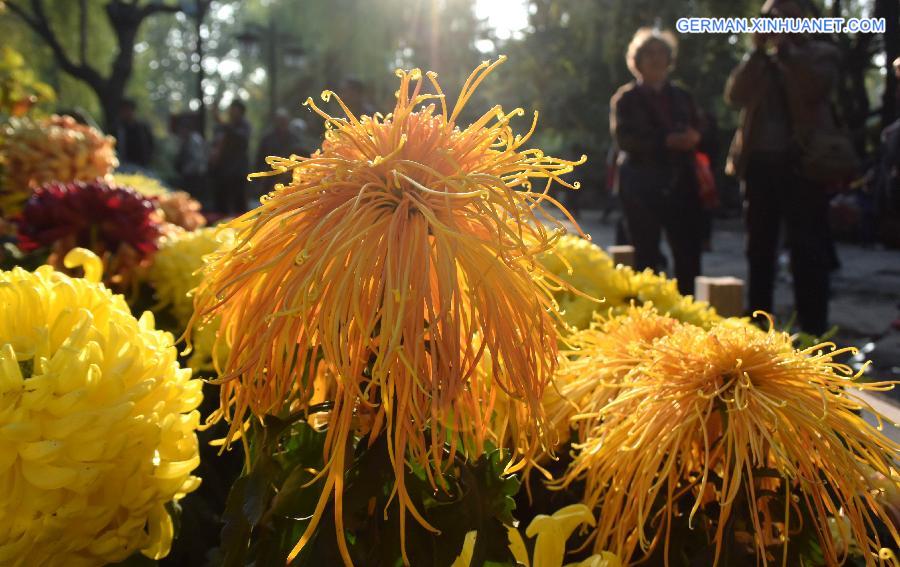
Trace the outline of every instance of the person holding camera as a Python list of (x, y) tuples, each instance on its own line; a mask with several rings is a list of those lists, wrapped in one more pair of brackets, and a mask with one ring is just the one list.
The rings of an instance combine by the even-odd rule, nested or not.
[[(797, 321), (803, 331), (816, 335), (824, 334), (828, 328), (829, 273), (834, 263), (834, 252), (828, 225), (826, 184), (840, 180), (837, 169), (852, 160), (845, 147), (842, 156), (821, 151), (823, 147), (833, 148), (836, 138), (830, 98), (839, 71), (839, 51), (830, 44), (799, 34), (755, 34), (752, 38), (753, 50), (731, 74), (726, 84), (725, 100), (742, 111), (729, 154), (725, 172), (741, 178), (747, 235), (746, 254), (748, 261), (748, 311), (761, 310), (772, 313), (777, 258), (782, 224), (790, 253)], [(799, 0), (768, 0), (761, 10), (764, 17), (808, 17), (814, 15), (814, 8)]]

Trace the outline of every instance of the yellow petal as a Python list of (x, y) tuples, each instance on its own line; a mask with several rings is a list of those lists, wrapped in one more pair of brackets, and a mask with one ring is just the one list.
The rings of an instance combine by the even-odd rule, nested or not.
[(66, 254), (63, 262), (65, 267), (71, 269), (78, 267), (82, 267), (84, 271), (84, 279), (96, 283), (100, 282), (102, 278), (103, 266), (100, 258), (91, 251), (84, 248), (74, 248)]
[(530, 567), (530, 564), (527, 553), (527, 549), (523, 539), (518, 529), (512, 527), (508, 527), (509, 547), (516, 561), (526, 567)]
[(528, 537), (537, 536), (534, 552), (533, 561), (534, 567), (561, 567), (564, 558), (566, 542), (575, 528), (584, 523), (591, 525), (596, 524), (594, 518), (589, 508), (582, 504), (574, 504), (560, 509), (551, 516), (539, 515), (530, 523), (526, 531)]
[(45, 440), (29, 443), (27, 443), (20, 447), (19, 452), (20, 457), (25, 460), (36, 461), (40, 461), (45, 460), (51, 457), (60, 450), (64, 446), (59, 441), (53, 440)]
[(156, 507), (152, 510), (148, 519), (149, 536), (150, 544), (141, 550), (142, 554), (154, 560), (160, 559), (169, 554), (174, 535), (174, 529), (172, 521), (168, 513), (162, 505)]
[(454, 561), (451, 565), (451, 567), (470, 567), (472, 557), (477, 536), (477, 532), (473, 530), (466, 533), (461, 553)]
[(78, 475), (77, 471), (71, 468), (67, 468), (28, 461), (22, 462), (22, 473), (24, 477), (28, 482), (37, 487), (46, 490), (52, 490), (64, 487), (74, 481)]
[(12, 392), (20, 390), (24, 383), (23, 379), (15, 351), (11, 343), (5, 343), (0, 350), (0, 392)]

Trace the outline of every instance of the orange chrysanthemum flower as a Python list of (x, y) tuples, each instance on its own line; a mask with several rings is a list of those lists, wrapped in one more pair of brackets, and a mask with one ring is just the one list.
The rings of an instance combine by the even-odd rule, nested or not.
[[(527, 459), (523, 476), (527, 477), (532, 470), (538, 470), (548, 481), (554, 481), (554, 475), (544, 467), (570, 439), (574, 429), (578, 439), (586, 439), (601, 421), (602, 409), (620, 392), (620, 383), (641, 360), (644, 350), (657, 339), (667, 335), (680, 324), (677, 320), (659, 314), (652, 304), (642, 306), (612, 307), (607, 310), (609, 318), (597, 317), (590, 328), (576, 331), (566, 336), (559, 353), (559, 365), (552, 384), (546, 388), (542, 402), (552, 436), (544, 447), (527, 446), (520, 449)], [(508, 429), (508, 413), (515, 409), (499, 402), (492, 427), (494, 433), (512, 443), (524, 437), (520, 432)], [(531, 485), (526, 482), (525, 486), (531, 496)], [(613, 311), (623, 311), (620, 315), (612, 316)], [(550, 483), (553, 489), (557, 483)]]
[(549, 420), (560, 434), (560, 443), (568, 438), (569, 427), (577, 429), (582, 440), (600, 423), (602, 410), (620, 392), (620, 383), (641, 360), (646, 350), (656, 340), (669, 334), (679, 325), (678, 321), (668, 316), (660, 315), (652, 304), (639, 307), (631, 305), (620, 315), (606, 319), (598, 317), (591, 328), (578, 331), (567, 337), (566, 342), (568, 349), (561, 352), (559, 368), (555, 377), (555, 388), (548, 388), (545, 394), (544, 404)]
[[(708, 331), (676, 322), (672, 332), (648, 345), (639, 361), (619, 383), (617, 395), (596, 413), (599, 418), (583, 443), (575, 446), (576, 457), (560, 487), (582, 478), (586, 481), (584, 503), (599, 510), (599, 519), (593, 535), (596, 550), (608, 549), (628, 561), (640, 550), (647, 554), (663, 541), (665, 558), (669, 555), (669, 531), (675, 516), (684, 515), (696, 524), (699, 509), (714, 503), (710, 528), (715, 546), (714, 564), (720, 563), (722, 544), (729, 536), (729, 518), (740, 512), (759, 564), (787, 563), (788, 549), (802, 517), (811, 521), (827, 565), (839, 564), (846, 557), (848, 541), (855, 541), (864, 552), (867, 565), (877, 565), (882, 544), (873, 530), (875, 517), (887, 524), (896, 544), (898, 536), (871, 480), (873, 470), (892, 480), (900, 447), (853, 412), (860, 409), (875, 412), (846, 388), (881, 390), (892, 388), (891, 383), (858, 383), (852, 370), (834, 359), (847, 350), (825, 344), (803, 351), (794, 351), (789, 335), (769, 329), (768, 333), (748, 325), (718, 324)], [(828, 518), (837, 515), (847, 520), (838, 538), (830, 531)]]
[[(433, 480), (442, 466), (443, 446), (470, 454), (481, 452), (498, 387), (525, 406), (530, 420), (542, 424), (541, 396), (556, 367), (556, 308), (535, 255), (548, 249), (562, 231), (544, 205), (559, 206), (546, 193), (553, 181), (572, 187), (558, 177), (579, 163), (548, 157), (536, 149), (522, 149), (533, 131), (515, 136), (508, 122), (523, 111), (505, 112), (496, 106), (465, 128), (458, 124), (460, 113), (474, 90), (499, 62), (481, 64), (467, 80), (454, 107), (450, 109), (433, 73), (398, 71), (400, 87), (392, 114), (356, 117), (337, 99), (347, 118), (330, 117), (310, 99), (305, 103), (325, 119), (327, 130), (322, 148), (309, 157), (268, 158), (274, 174), (292, 171), (292, 182), (262, 199), (262, 206), (229, 223), (237, 230), (236, 245), (212, 261), (197, 292), (195, 321), (221, 315), (220, 338), (232, 346), (221, 383), (220, 415), (231, 421), (231, 439), (239, 431), (248, 411), (258, 416), (307, 406), (313, 392), (311, 361), (322, 360), (332, 378), (333, 406), (329, 418), (324, 469), (325, 487), (312, 521), (295, 549), (295, 555), (314, 532), (324, 508), (333, 495), (338, 533), (342, 533), (342, 488), (347, 444), (354, 436), (354, 415), (364, 413), (371, 438), (386, 433), (394, 466), (402, 529), (407, 511), (428, 528), (427, 521), (409, 503), (403, 481), (407, 460), (420, 464)], [(487, 377), (475, 370), (487, 354), (491, 363)], [(342, 537), (338, 538), (344, 560), (351, 561)], [(532, 190), (530, 179), (544, 180), (541, 190)], [(334, 95), (328, 90), (321, 96), (326, 102)], [(437, 92), (422, 94), (428, 83)]]

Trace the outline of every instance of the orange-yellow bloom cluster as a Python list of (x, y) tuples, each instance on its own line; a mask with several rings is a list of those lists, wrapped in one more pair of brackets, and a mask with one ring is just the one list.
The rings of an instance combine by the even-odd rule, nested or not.
[(645, 351), (657, 339), (667, 335), (679, 324), (675, 319), (665, 316), (660, 316), (654, 307), (646, 305), (640, 307), (630, 306), (621, 315), (607, 319), (600, 319), (591, 328), (574, 333), (566, 339), (568, 349), (561, 353), (561, 363), (556, 375), (555, 387), (546, 389), (544, 403), (548, 418), (555, 426), (561, 443), (568, 439), (570, 427), (577, 428), (583, 440), (599, 422), (601, 409), (618, 395), (621, 381), (640, 361)]
[[(565, 488), (578, 478), (586, 481), (584, 502), (600, 512), (594, 535), (596, 550), (610, 550), (628, 561), (664, 542), (663, 553), (668, 556), (669, 530), (676, 515), (698, 524), (697, 511), (714, 503), (710, 526), (718, 562), (731, 517), (740, 514), (760, 564), (786, 562), (788, 549), (804, 518), (811, 522), (827, 564), (839, 564), (847, 554), (847, 541), (855, 541), (864, 552), (867, 565), (876, 565), (881, 547), (900, 541), (871, 479), (873, 470), (894, 483), (900, 447), (853, 412), (862, 408), (873, 411), (848, 388), (880, 390), (891, 388), (889, 383), (858, 383), (852, 370), (834, 359), (844, 351), (827, 344), (796, 352), (788, 334), (743, 325), (720, 323), (708, 331), (659, 316), (657, 323), (640, 316), (626, 321), (644, 343), (638, 350), (624, 349), (614, 342), (604, 347), (595, 336), (592, 364), (622, 369), (608, 387), (598, 388), (600, 402), (577, 418), (589, 423), (570, 469), (559, 485)], [(872, 526), (876, 518), (887, 524), (895, 542), (879, 541)], [(843, 516), (840, 538), (830, 533), (828, 517)]]
[(26, 118), (13, 118), (0, 134), (0, 150), (4, 155), (6, 173), (3, 190), (0, 194), (0, 208), (6, 216), (17, 213), (36, 187), (51, 182), (90, 181), (107, 174), (119, 164), (114, 151), (115, 139), (89, 126), (79, 124), (70, 116), (54, 116), (46, 119), (34, 120)]
[[(214, 258), (196, 295), (195, 322), (221, 316), (220, 338), (232, 346), (221, 383), (221, 415), (232, 421), (232, 439), (250, 411), (258, 416), (306, 406), (313, 393), (311, 362), (321, 358), (331, 376), (334, 407), (330, 413), (325, 453), (325, 486), (314, 517), (294, 552), (308, 541), (333, 494), (338, 533), (342, 532), (342, 488), (347, 444), (354, 438), (354, 414), (365, 413), (372, 440), (381, 432), (387, 436), (396, 479), (394, 495), (400, 504), (401, 532), (408, 512), (426, 527), (429, 523), (409, 503), (403, 479), (407, 460), (421, 465), (431, 479), (447, 460), (441, 451), (481, 452), (499, 387), (524, 406), (529, 419), (541, 424), (540, 399), (556, 367), (556, 326), (554, 305), (535, 255), (548, 249), (559, 233), (544, 226), (556, 222), (544, 208), (549, 187), (578, 163), (548, 157), (536, 149), (523, 149), (535, 127), (523, 136), (514, 134), (508, 122), (523, 111), (505, 112), (496, 106), (467, 126), (459, 124), (460, 113), (475, 89), (498, 63), (480, 65), (466, 82), (454, 107), (449, 107), (433, 73), (397, 71), (401, 82), (392, 114), (357, 117), (338, 99), (347, 118), (330, 117), (310, 100), (306, 103), (326, 120), (327, 132), (322, 148), (309, 157), (268, 158), (275, 173), (292, 170), (292, 183), (263, 198), (262, 206), (230, 223), (237, 231), (234, 247)], [(484, 374), (475, 371), (487, 355), (491, 363)], [(350, 560), (342, 537), (338, 538), (345, 562)], [(542, 187), (532, 191), (532, 179), (542, 180)]]

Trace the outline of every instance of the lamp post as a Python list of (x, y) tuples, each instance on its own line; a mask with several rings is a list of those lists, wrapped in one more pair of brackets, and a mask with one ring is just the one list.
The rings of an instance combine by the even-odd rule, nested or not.
[(306, 62), (306, 54), (301, 46), (289, 43), (283, 44), (285, 38), (278, 28), (275, 15), (271, 13), (264, 33), (260, 33), (261, 26), (250, 26), (236, 37), (240, 45), (250, 52), (257, 52), (264, 48), (266, 53), (265, 60), (265, 65), (268, 82), (269, 100), (269, 119), (273, 119), (278, 107), (278, 80), (282, 61), (287, 67), (302, 68)]

